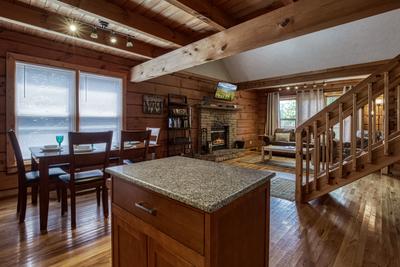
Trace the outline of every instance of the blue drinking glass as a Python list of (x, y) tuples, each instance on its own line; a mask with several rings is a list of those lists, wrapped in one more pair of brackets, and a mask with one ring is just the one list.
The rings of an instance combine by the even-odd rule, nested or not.
[(61, 145), (64, 139), (64, 136), (62, 135), (57, 135), (56, 138), (56, 140), (59, 145), (60, 148), (61, 146)]

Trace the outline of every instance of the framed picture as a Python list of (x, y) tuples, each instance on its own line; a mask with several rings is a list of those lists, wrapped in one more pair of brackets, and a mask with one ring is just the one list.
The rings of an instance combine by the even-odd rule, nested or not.
[(164, 99), (162, 96), (156, 95), (143, 95), (143, 113), (148, 114), (162, 114), (163, 110), (163, 105)]

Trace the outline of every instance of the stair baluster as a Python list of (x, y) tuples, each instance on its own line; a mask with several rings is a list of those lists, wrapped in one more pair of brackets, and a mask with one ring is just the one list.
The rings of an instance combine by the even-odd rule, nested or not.
[(361, 112), (361, 117), (359, 118), (360, 120), (360, 129), (361, 127), (360, 132), (361, 136), (360, 137), (361, 144), (360, 145), (360, 155), (364, 150), (364, 142), (365, 138), (364, 133), (364, 106), (360, 108)]
[(330, 132), (329, 134), (330, 128), (330, 124), (329, 126), (330, 121), (329, 112), (327, 112), (326, 115), (326, 130), (325, 128), (326, 133), (325, 138), (326, 136), (326, 144), (325, 161), (325, 173), (326, 177), (328, 180), (329, 182), (329, 172), (330, 154)]
[(352, 125), (351, 132), (351, 145), (352, 165), (352, 170), (355, 171), (357, 170), (357, 159), (356, 155), (357, 143), (356, 135), (357, 129), (357, 94), (353, 93), (353, 99), (352, 104), (353, 110), (351, 118)]
[(306, 192), (310, 193), (310, 183), (309, 185), (310, 179), (309, 179), (310, 177), (310, 150), (310, 129), (308, 126), (306, 129), (306, 165)]
[(398, 85), (397, 88), (397, 98), (396, 96), (397, 100), (397, 131), (400, 131), (400, 85)]
[(317, 178), (319, 174), (320, 170), (320, 138), (318, 134), (318, 122), (316, 119), (313, 124), (314, 136), (314, 176), (313, 181), (314, 179), (313, 186), (313, 190), (318, 190), (317, 183)]
[(339, 142), (338, 146), (339, 152), (339, 178), (343, 178), (343, 103), (339, 103), (339, 109), (338, 113), (339, 121)]
[(389, 155), (389, 142), (388, 144), (389, 138), (389, 74), (390, 73), (386, 72), (384, 74), (384, 153), (385, 155)]
[(368, 163), (372, 163), (372, 144), (374, 139), (372, 132), (372, 117), (373, 119), (372, 110), (372, 106), (373, 102), (372, 97), (372, 83), (368, 83)]

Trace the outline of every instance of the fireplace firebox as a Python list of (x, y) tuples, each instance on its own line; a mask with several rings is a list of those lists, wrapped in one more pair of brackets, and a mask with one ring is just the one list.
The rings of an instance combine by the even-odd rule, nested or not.
[(220, 126), (215, 126), (211, 128), (211, 142), (212, 150), (215, 150), (228, 148), (228, 143), (229, 143), (228, 139), (229, 135), (229, 126), (225, 126), (219, 125)]

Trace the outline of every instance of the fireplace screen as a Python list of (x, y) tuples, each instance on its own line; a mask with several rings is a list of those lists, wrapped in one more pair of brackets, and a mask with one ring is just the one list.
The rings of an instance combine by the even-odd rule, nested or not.
[(213, 127), (211, 130), (211, 142), (213, 149), (213, 150), (226, 148), (228, 147), (228, 143), (229, 127), (227, 126), (222, 126), (220, 127)]

